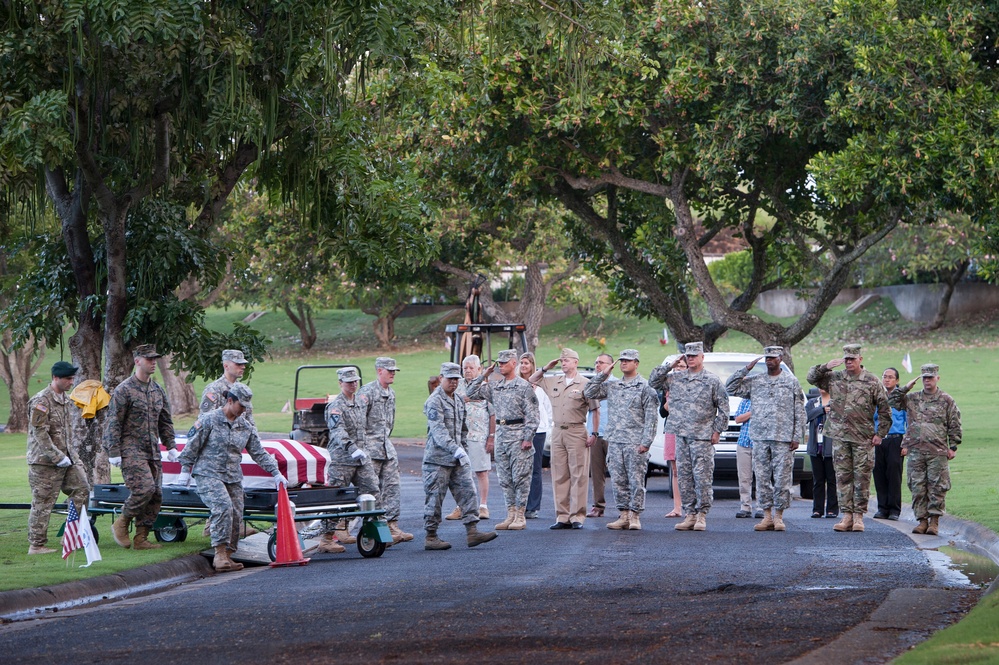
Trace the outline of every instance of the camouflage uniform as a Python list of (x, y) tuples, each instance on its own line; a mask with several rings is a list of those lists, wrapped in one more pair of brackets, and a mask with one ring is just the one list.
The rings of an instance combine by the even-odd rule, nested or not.
[(262, 446), (256, 428), (241, 416), (230, 422), (223, 410), (215, 409), (199, 418), (189, 432), (188, 441), (179, 458), (183, 471), (191, 473), (196, 480), (198, 494), (210, 511), (209, 531), (213, 548), (226, 543), (232, 551), (237, 548), (244, 506), (243, 475), (241, 468), (242, 453), (244, 449), (261, 468), (275, 476), (280, 474), (277, 462)]
[(159, 513), (162, 502), (162, 471), (160, 441), (168, 449), (175, 449), (174, 430), (170, 408), (165, 391), (152, 379), (144, 384), (133, 374), (114, 390), (108, 410), (104, 435), (104, 445), (109, 457), (122, 457), (121, 472), (130, 494), (124, 505), (122, 513), (126, 521), (135, 518), (137, 526), (152, 527)]
[(666, 420), (665, 432), (675, 434), (677, 477), (683, 509), (687, 515), (700, 514), (708, 515), (713, 502), (714, 447), (711, 441), (712, 435), (727, 430), (729, 416), (728, 396), (719, 378), (707, 369), (694, 373), (687, 370), (669, 371), (669, 366), (657, 366), (650, 374), (649, 384), (653, 389), (669, 392), (670, 417)]
[[(216, 409), (220, 408), (225, 405), (226, 401), (224, 394), (234, 385), (226, 379), (225, 374), (215, 381), (207, 385), (204, 389), (199, 407), (200, 413), (204, 414)], [(252, 427), (256, 427), (252, 414), (252, 407), (247, 407), (242, 417), (246, 419)]]
[(766, 373), (747, 376), (749, 369), (744, 367), (734, 372), (724, 387), (729, 396), (752, 400), (752, 417), (750, 421), (749, 436), (753, 443), (753, 461), (758, 505), (763, 511), (771, 508), (782, 511), (790, 507), (794, 457), (790, 444), (795, 441), (800, 445), (804, 440), (804, 430), (806, 422), (804, 407), (804, 395), (798, 380), (789, 372), (782, 371), (775, 378)]
[[(89, 500), (90, 487), (77, 452), (71, 444), (71, 416), (69, 394), (56, 394), (50, 385), (32, 397), (28, 404), (29, 424), (27, 443), (28, 475), (32, 496), (28, 525), (30, 546), (45, 547), (51, 512), (61, 490), (80, 508), (86, 507)], [(56, 465), (68, 456), (73, 465), (63, 468)]]
[(907, 481), (913, 498), (913, 509), (916, 519), (921, 520), (945, 514), (945, 495), (951, 486), (949, 472), (948, 448), (960, 445), (962, 438), (961, 414), (952, 397), (938, 389), (932, 394), (920, 391), (910, 395), (904, 386), (897, 386), (888, 397), (891, 406), (908, 412), (908, 426), (904, 446), (908, 451)]
[(874, 413), (878, 414), (878, 435), (883, 438), (887, 434), (892, 422), (889, 405), (880, 378), (862, 368), (858, 376), (852, 378), (847, 371), (833, 371), (823, 363), (809, 369), (807, 381), (830, 394), (830, 411), (824, 427), (824, 435), (833, 440), (833, 456), (839, 506), (844, 513), (862, 514), (867, 512), (871, 478), (875, 456), (872, 440), (875, 434)]
[(658, 396), (642, 376), (638, 375), (629, 380), (609, 381), (604, 373), (597, 373), (586, 386), (583, 392), (585, 398), (593, 400), (607, 400), (608, 412), (605, 435), (608, 444), (607, 463), (614, 488), (616, 506), (621, 512), (628, 511), (639, 514), (644, 510), (645, 494), (645, 480), (649, 456), (648, 452), (639, 452), (639, 447), (650, 448), (655, 434), (658, 415)]
[(365, 436), (368, 399), (365, 395), (355, 395), (354, 400), (348, 400), (341, 392), (326, 406), (325, 417), (330, 434), (327, 446), (330, 456), (330, 461), (326, 470), (327, 484), (337, 487), (346, 487), (353, 483), (360, 492), (371, 494), (378, 498), (379, 494), (378, 480), (370, 459), (356, 459), (351, 455), (358, 450), (365, 450), (363, 441)]
[(467, 396), (471, 399), (483, 398), (490, 401), (496, 414), (495, 449), (495, 460), (498, 479), (503, 490), (507, 508), (526, 508), (533, 469), (534, 448), (522, 449), (522, 441), (532, 441), (540, 422), (538, 401), (532, 385), (517, 375), (513, 379), (488, 382), (483, 374), (472, 381), (467, 388)]
[(463, 524), (476, 524), (479, 520), (478, 499), (470, 467), (466, 464), (460, 464), (454, 456), (459, 448), (467, 448), (466, 440), (468, 431), (465, 425), (466, 411), (463, 399), (456, 394), (449, 397), (442, 387), (437, 387), (425, 403), (424, 410), (428, 424), (428, 433), (423, 460), (423, 483), (425, 494), (424, 520), (427, 533), (436, 532), (441, 522), (441, 509), (446, 493), (450, 490), (460, 508)]
[(490, 418), (493, 414), (493, 408), (490, 402), (484, 399), (467, 400), (467, 394), (468, 382), (461, 378), (455, 393), (465, 404), (465, 419), (467, 431), (467, 440), (466, 447), (469, 453), (471, 468), (471, 472), (491, 471), (490, 454), (486, 452), (486, 444), (490, 427)]
[(401, 512), (401, 482), (397, 452), (389, 437), (394, 427), (396, 404), (395, 392), (391, 387), (383, 388), (376, 379), (362, 387), (358, 392), (358, 397), (365, 396), (368, 401), (366, 428), (364, 443), (365, 449), (371, 459), (374, 472), (378, 479), (380, 491), (379, 496), (381, 505), (386, 510), (385, 519), (390, 522), (398, 520)]

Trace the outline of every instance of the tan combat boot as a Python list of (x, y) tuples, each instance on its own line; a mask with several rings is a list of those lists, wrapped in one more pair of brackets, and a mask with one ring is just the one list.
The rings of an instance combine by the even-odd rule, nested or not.
[(215, 545), (215, 555), (213, 561), (213, 567), (216, 572), (229, 572), (243, 570), (243, 564), (232, 561), (225, 544)]
[(772, 509), (764, 509), (764, 516), (761, 522), (754, 526), (754, 531), (768, 531), (775, 530), (775, 523), (772, 517)]
[(356, 543), (356, 537), (351, 535), (347, 529), (341, 530), (334, 530), (334, 534), (337, 540), (342, 544), (352, 544)]
[(480, 520), (485, 520), (490, 518), (490, 515), (488, 506), (484, 504), (479, 506), (479, 516)]
[(627, 528), (630, 530), (641, 530), (642, 528), (640, 521), (640, 513), (633, 511), (629, 511), (629, 522)]
[(148, 526), (140, 526), (136, 525), (135, 536), (132, 543), (132, 548), (135, 550), (143, 550), (158, 549), (163, 548), (161, 544), (149, 542), (148, 540), (148, 536), (150, 529)]
[(675, 530), (679, 530), (686, 531), (692, 530), (695, 525), (696, 521), (696, 514), (690, 513), (685, 516), (684, 520), (674, 526)]
[(116, 543), (122, 547), (127, 549), (131, 547), (131, 538), (129, 534), (129, 527), (131, 519), (126, 519), (124, 514), (121, 514), (112, 525), (113, 537)]
[(694, 524), (692, 530), (695, 531), (706, 531), (706, 513), (697, 513)]
[(774, 515), (773, 526), (774, 530), (782, 532), (786, 530), (785, 524), (783, 520), (783, 510), (776, 510)]
[(399, 528), (397, 520), (388, 521), (388, 526), (393, 539), (393, 543), (413, 541), (414, 535), (403, 531)]
[(29, 547), (28, 554), (31, 555), (44, 554), (55, 553), (57, 550), (43, 546), (30, 545)]
[(494, 532), (478, 532), (476, 523), (470, 523), (465, 525), (467, 536), (467, 544), (469, 548), (474, 547), (480, 544), (488, 542), (496, 538), (498, 534)]
[(460, 507), (456, 506), (454, 510), (445, 517), (446, 520), (457, 520), (461, 519), (462, 515), (462, 511)]
[(507, 529), (509, 530), (522, 530), (526, 528), (526, 506), (522, 506), (515, 509), (514, 515), (514, 520)]
[(916, 526), (912, 531), (913, 534), (926, 534), (929, 526), (927, 517), (919, 520), (918, 524)]
[(926, 535), (938, 535), (939, 529), (939, 516), (931, 515), (928, 519), (928, 526), (926, 530)]
[(628, 529), (630, 524), (630, 510), (623, 510), (618, 519), (607, 524), (607, 529), (620, 530)]
[(513, 522), (516, 516), (516, 512), (515, 508), (511, 507), (507, 507), (507, 515), (505, 519), (495, 526), (497, 530), (508, 530), (510, 526)]
[(834, 531), (841, 532), (848, 532), (852, 530), (854, 517), (852, 513), (844, 513), (840, 521), (833, 527)]
[(317, 553), (342, 553), (347, 550), (335, 539), (334, 533), (322, 533), (319, 544), (316, 550)]
[(451, 548), (450, 543), (443, 541), (438, 538), (437, 531), (427, 531), (425, 541), (425, 550), (446, 550)]
[(863, 514), (859, 513), (853, 515), (853, 522), (851, 528), (853, 532), (864, 532), (865, 526), (863, 520)]

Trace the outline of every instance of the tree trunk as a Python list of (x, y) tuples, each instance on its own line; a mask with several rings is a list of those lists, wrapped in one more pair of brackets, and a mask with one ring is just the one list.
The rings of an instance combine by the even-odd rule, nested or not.
[(295, 304), (297, 312), (293, 311), (288, 303), (285, 303), (283, 307), (284, 311), (289, 318), (299, 329), (302, 349), (306, 351), (310, 350), (317, 339), (317, 335), (312, 315), (311, 308), (300, 300), (297, 300)]
[(173, 353), (162, 357), (157, 360), (157, 364), (160, 371), (162, 385), (167, 394), (173, 415), (182, 415), (196, 412), (199, 408), (199, 401), (196, 395), (192, 384), (187, 381), (188, 372), (181, 370), (176, 372), (171, 368), (173, 357)]
[(970, 265), (970, 260), (965, 259), (946, 275), (944, 281), (945, 287), (940, 299), (935, 317), (928, 329), (935, 330), (941, 327), (945, 321), (949, 308), (949, 304), (957, 284), (964, 276)]
[[(38, 350), (35, 341), (33, 337), (24, 346), (7, 354), (0, 350), (0, 376), (9, 389), (10, 414), (4, 431), (8, 433), (21, 432), (26, 432), (28, 428), (28, 402), (30, 397), (29, 380), (39, 366), (44, 355), (44, 351), (40, 352), (36, 361), (32, 364), (32, 358)], [(3, 334), (3, 348), (8, 349), (11, 345), (11, 335), (8, 331)]]
[(394, 325), (396, 320), (406, 308), (407, 304), (405, 301), (396, 303), (387, 309), (369, 307), (361, 309), (364, 313), (376, 316), (373, 326), (374, 333), (379, 343), (379, 347), (385, 350), (390, 350), (395, 347), (393, 343), (395, 338)]

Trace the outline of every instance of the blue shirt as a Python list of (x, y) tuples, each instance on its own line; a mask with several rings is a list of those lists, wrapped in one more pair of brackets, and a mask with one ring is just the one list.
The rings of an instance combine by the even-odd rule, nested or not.
[[(752, 442), (749, 436), (749, 425), (750, 419), (741, 424), (739, 437), (737, 443), (738, 446), (752, 448)], [(751, 411), (751, 399), (742, 398), (735, 415), (736, 417)]]
[[(888, 433), (889, 435), (896, 434), (900, 434), (904, 435), (907, 429), (907, 411), (893, 408), (891, 408), (892, 424)], [(875, 430), (878, 426), (878, 415), (875, 410), (874, 417)]]

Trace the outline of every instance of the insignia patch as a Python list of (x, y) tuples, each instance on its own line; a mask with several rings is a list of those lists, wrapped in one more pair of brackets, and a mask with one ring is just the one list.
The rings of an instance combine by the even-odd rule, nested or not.
[(206, 393), (206, 398), (210, 401), (214, 402), (216, 398), (214, 392), (210, 391)]
[(436, 408), (432, 407), (427, 410), (427, 416), (428, 420), (437, 421), (440, 417), (439, 412)]
[(331, 427), (337, 427), (341, 420), (341, 416), (339, 412), (331, 412), (328, 419)]
[(36, 404), (35, 409), (43, 413), (47, 413), (47, 408), (44, 404), (39, 402), (40, 403)]

